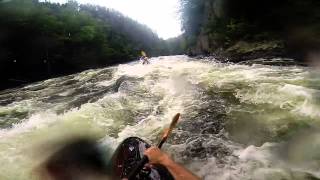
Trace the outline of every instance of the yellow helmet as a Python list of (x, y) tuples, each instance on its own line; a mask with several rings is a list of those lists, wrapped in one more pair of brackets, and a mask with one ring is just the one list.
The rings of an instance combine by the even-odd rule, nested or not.
[(147, 56), (145, 52), (143, 51), (141, 51), (141, 55), (143, 56)]

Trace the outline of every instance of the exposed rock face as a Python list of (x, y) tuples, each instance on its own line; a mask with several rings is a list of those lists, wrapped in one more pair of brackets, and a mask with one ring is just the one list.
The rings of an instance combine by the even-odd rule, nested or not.
[(239, 41), (235, 43), (235, 44), (224, 50), (223, 55), (227, 57), (228, 61), (237, 62), (245, 61), (251, 59), (255, 59), (263, 57), (269, 59), (281, 56), (285, 56), (288, 54), (285, 50), (283, 42), (278, 40), (279, 41), (276, 40), (272, 41), (251, 42), (242, 41)]
[(208, 36), (204, 33), (203, 32), (198, 36), (196, 46), (192, 48), (191, 49), (191, 53), (192, 55), (209, 54), (210, 51), (209, 42)]
[[(308, 60), (309, 55), (320, 50), (320, 11), (316, 10), (320, 8), (320, 1), (308, 0), (303, 2), (298, 0), (286, 1), (281, 0), (276, 2), (264, 0), (258, 2), (253, 0), (245, 0), (241, 1), (233, 0), (203, 0), (198, 2), (203, 4), (203, 11), (200, 12), (203, 19), (199, 19), (200, 29), (193, 44), (191, 43), (188, 47), (190, 55), (201, 55), (216, 54), (227, 57), (236, 61), (248, 60), (248, 58), (257, 58), (261, 56), (269, 57), (282, 56), (295, 58), (301, 60)], [(184, 35), (188, 38), (188, 32)]]

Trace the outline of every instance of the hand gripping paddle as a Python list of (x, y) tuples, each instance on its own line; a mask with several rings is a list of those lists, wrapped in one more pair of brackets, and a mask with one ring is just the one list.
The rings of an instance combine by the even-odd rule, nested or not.
[[(180, 113), (177, 113), (173, 118), (168, 130), (167, 128), (166, 130), (165, 130), (160, 142), (159, 142), (157, 146), (160, 150), (162, 146), (166, 141), (167, 139), (170, 135), (172, 131), (175, 127), (179, 119), (180, 115)], [(144, 155), (140, 162), (137, 165), (131, 172), (128, 176), (128, 180), (134, 180), (134, 179), (136, 176), (144, 166), (149, 161), (147, 156), (145, 155)]]

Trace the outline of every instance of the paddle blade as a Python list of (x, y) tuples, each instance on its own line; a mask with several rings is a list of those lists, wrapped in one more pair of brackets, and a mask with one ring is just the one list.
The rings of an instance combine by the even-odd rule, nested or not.
[(173, 129), (174, 129), (178, 122), (179, 121), (180, 113), (177, 113), (173, 118), (169, 127), (170, 128), (165, 131), (167, 132), (165, 132), (163, 137), (168, 137), (171, 133)]
[(161, 139), (161, 140), (158, 145), (158, 148), (161, 148), (163, 144), (167, 139), (170, 135), (172, 131), (175, 127), (178, 122), (180, 115), (180, 113), (177, 113), (173, 118), (170, 125), (168, 129), (165, 129), (164, 133)]

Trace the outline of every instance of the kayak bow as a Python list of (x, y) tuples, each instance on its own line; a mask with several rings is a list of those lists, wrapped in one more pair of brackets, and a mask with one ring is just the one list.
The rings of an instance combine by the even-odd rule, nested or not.
[[(173, 118), (169, 127), (170, 128), (165, 130), (160, 142), (159, 142), (157, 146), (160, 150), (162, 146), (166, 141), (170, 135), (172, 131), (175, 127), (179, 119), (180, 115), (180, 113), (177, 113)], [(144, 155), (141, 161), (137, 164), (136, 168), (134, 168), (128, 176), (128, 180), (134, 180), (136, 176), (144, 166), (149, 161), (147, 156), (145, 155)]]

